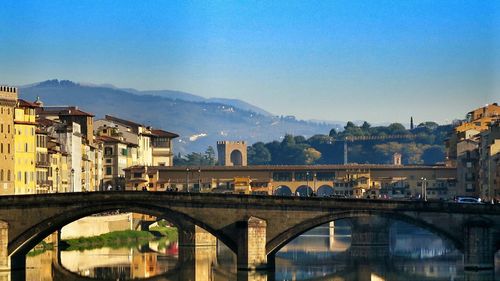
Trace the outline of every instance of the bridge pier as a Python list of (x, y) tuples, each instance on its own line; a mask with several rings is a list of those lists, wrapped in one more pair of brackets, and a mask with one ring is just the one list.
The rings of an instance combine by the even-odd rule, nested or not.
[(494, 251), (495, 247), (493, 242), (492, 231), (490, 223), (485, 221), (474, 221), (466, 224), (464, 228), (465, 233), (464, 236), (465, 241), (464, 242), (465, 249), (464, 250), (464, 269), (472, 271), (488, 271), (494, 270), (494, 257), (495, 253)]
[(351, 218), (352, 229), (351, 238), (351, 246), (349, 250), (350, 256), (355, 258), (372, 259), (376, 259), (382, 257), (386, 257), (390, 255), (390, 223), (388, 219), (378, 216), (369, 216), (365, 217)]
[(0, 221), (0, 271), (3, 271), (10, 270), (10, 262), (8, 252), (8, 224), (5, 222)]
[(213, 280), (213, 275), (212, 266), (217, 263), (217, 238), (202, 228), (189, 222), (183, 222), (178, 230), (179, 248), (178, 262), (181, 269), (179, 273), (180, 280), (192, 281), (201, 280)]
[(262, 270), (268, 268), (266, 249), (266, 231), (267, 225), (266, 221), (255, 217), (250, 217), (248, 220), (236, 222), (237, 232), (237, 269), (245, 271)]

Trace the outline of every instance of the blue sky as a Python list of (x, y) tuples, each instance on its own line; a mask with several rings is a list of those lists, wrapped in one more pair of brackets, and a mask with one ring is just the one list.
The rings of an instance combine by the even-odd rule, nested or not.
[(365, 1), (170, 1), (86, 0), (42, 1), (2, 0), (0, 22), (0, 84), (20, 85), (55, 78), (84, 82), (113, 84), (117, 86), (141, 89), (169, 89), (185, 91), (207, 97), (240, 98), (276, 114), (293, 115), (305, 119), (344, 120), (367, 120), (373, 123), (391, 121), (408, 122), (410, 115), (417, 121), (434, 120), (442, 123), (464, 115), (469, 109), (500, 100), (500, 1), (423, 0)]

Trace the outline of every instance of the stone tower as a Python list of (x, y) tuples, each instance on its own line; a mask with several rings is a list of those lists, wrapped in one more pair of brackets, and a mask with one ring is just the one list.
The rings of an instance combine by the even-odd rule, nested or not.
[(218, 141), (217, 143), (218, 157), (219, 165), (224, 166), (247, 166), (247, 146), (245, 141)]
[(15, 134), (14, 127), (14, 114), (18, 96), (18, 88), (0, 85), (0, 195), (10, 195), (15, 193), (14, 185), (15, 177), (15, 164), (14, 153), (15, 149), (14, 138)]

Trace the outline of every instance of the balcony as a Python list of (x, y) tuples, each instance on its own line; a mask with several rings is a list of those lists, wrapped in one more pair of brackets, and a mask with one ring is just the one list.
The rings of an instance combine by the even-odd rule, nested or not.
[(48, 161), (38, 160), (37, 159), (36, 166), (37, 167), (44, 168), (48, 168), (50, 167), (50, 163)]
[(40, 181), (37, 181), (36, 183), (37, 187), (52, 187), (53, 183), (53, 181), (51, 180), (44, 180)]

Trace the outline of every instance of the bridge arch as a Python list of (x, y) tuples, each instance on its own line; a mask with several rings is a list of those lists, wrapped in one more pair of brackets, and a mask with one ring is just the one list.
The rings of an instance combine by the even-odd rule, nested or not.
[(273, 195), (282, 196), (290, 196), (292, 195), (292, 191), (291, 191), (290, 187), (289, 187), (285, 185), (280, 185), (273, 191)]
[(155, 207), (155, 206), (138, 203), (122, 202), (107, 204), (97, 204), (84, 208), (77, 208), (58, 213), (34, 225), (24, 232), (13, 239), (8, 248), (9, 255), (17, 259), (23, 258), (27, 253), (48, 236), (68, 224), (84, 217), (95, 214), (119, 209), (124, 211), (145, 214), (165, 219), (177, 226), (180, 231), (185, 223), (189, 222), (198, 226), (204, 229), (216, 237), (225, 244), (234, 252), (236, 252), (236, 243), (229, 237), (216, 231), (206, 224), (191, 217), (185, 214), (165, 208)]
[(319, 187), (316, 192), (318, 197), (327, 197), (334, 194), (334, 190), (332, 186), (328, 185), (323, 185)]
[(313, 189), (307, 185), (300, 185), (296, 190), (296, 195), (298, 195), (302, 197), (309, 196), (311, 196), (313, 193)]
[(267, 253), (273, 255), (277, 253), (284, 246), (302, 234), (316, 227), (329, 222), (344, 219), (371, 216), (380, 216), (389, 219), (405, 222), (427, 230), (441, 238), (452, 242), (453, 244), (458, 250), (463, 251), (464, 247), (463, 242), (454, 237), (444, 229), (442, 229), (435, 225), (426, 222), (403, 214), (374, 211), (348, 211), (344, 212), (341, 212), (320, 216), (306, 221), (286, 230), (267, 243), (266, 248)]

